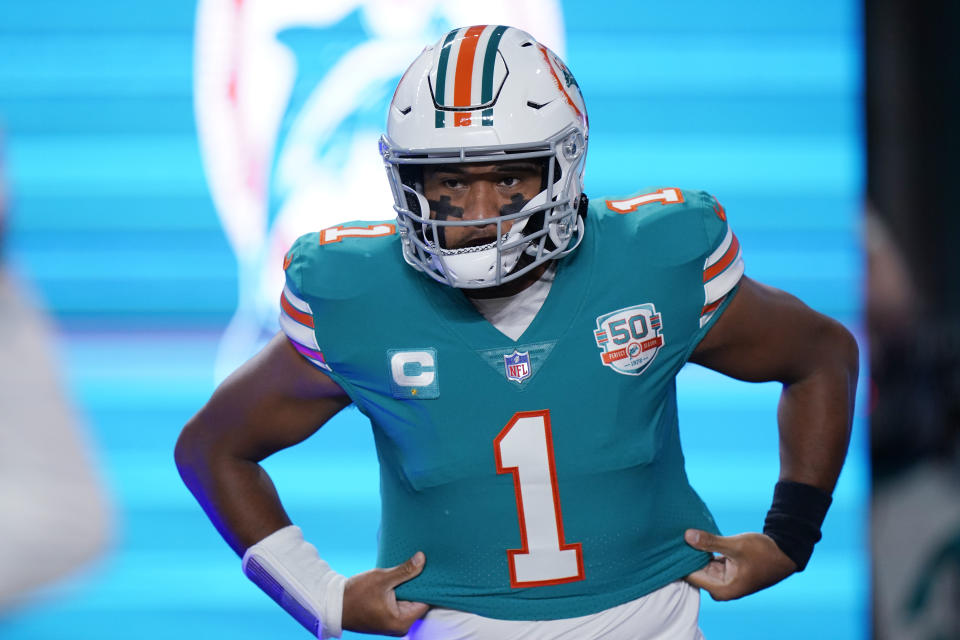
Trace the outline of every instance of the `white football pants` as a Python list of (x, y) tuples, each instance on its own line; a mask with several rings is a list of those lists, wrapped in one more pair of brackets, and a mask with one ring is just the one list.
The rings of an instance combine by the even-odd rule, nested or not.
[(538, 621), (497, 620), (459, 611), (442, 608), (431, 608), (424, 618), (416, 623), (407, 636), (408, 640), (687, 640), (705, 640), (698, 623), (699, 617), (700, 591), (681, 579), (640, 598), (591, 615), (565, 619)]

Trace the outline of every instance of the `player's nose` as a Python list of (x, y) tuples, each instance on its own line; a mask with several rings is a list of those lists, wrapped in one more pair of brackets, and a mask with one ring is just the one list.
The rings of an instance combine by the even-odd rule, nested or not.
[(471, 184), (464, 206), (464, 220), (483, 220), (498, 216), (500, 205), (499, 196), (494, 183), (484, 180), (477, 180)]

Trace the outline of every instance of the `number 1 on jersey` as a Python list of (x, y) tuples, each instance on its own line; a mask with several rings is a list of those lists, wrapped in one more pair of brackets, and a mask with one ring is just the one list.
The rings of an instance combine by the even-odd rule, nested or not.
[(683, 194), (679, 189), (673, 188), (663, 188), (651, 193), (643, 194), (626, 199), (620, 200), (606, 200), (606, 204), (609, 209), (620, 214), (625, 214), (635, 211), (641, 206), (657, 202), (663, 204), (680, 203), (684, 202)]
[(564, 543), (563, 525), (555, 467), (549, 411), (517, 412), (494, 440), (494, 448), (498, 473), (513, 473), (522, 549), (507, 550), (511, 583), (513, 588), (551, 585), (582, 580), (584, 576), (581, 543)]

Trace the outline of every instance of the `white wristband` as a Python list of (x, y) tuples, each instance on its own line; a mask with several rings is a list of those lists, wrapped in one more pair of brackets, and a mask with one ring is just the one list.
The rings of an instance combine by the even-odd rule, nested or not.
[(304, 626), (319, 638), (339, 638), (342, 632), (342, 613), (345, 576), (333, 571), (327, 563), (320, 558), (314, 546), (305, 541), (299, 527), (290, 525), (275, 532), (246, 550), (242, 562), (243, 571), (251, 580)]

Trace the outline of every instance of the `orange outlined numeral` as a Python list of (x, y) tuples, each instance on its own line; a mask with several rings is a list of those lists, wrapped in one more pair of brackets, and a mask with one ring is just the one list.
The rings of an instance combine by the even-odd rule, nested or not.
[(726, 221), (727, 219), (726, 213), (723, 205), (717, 202), (713, 208), (715, 212), (719, 219)]
[(563, 524), (556, 473), (549, 410), (516, 413), (494, 440), (494, 448), (497, 472), (513, 474), (522, 548), (507, 550), (511, 587), (517, 588), (552, 585), (584, 580), (584, 571), (581, 543), (566, 544), (564, 540)]
[(364, 227), (346, 227), (338, 225), (324, 229), (320, 232), (319, 241), (320, 246), (339, 242), (344, 238), (356, 237), (359, 238), (368, 238), (389, 236), (396, 232), (396, 228), (394, 224), (383, 223), (371, 225)]
[(657, 202), (664, 204), (680, 203), (684, 202), (682, 192), (676, 188), (663, 188), (651, 193), (644, 194), (621, 200), (606, 200), (607, 208), (620, 214), (624, 214), (632, 212), (641, 206), (652, 203)]

